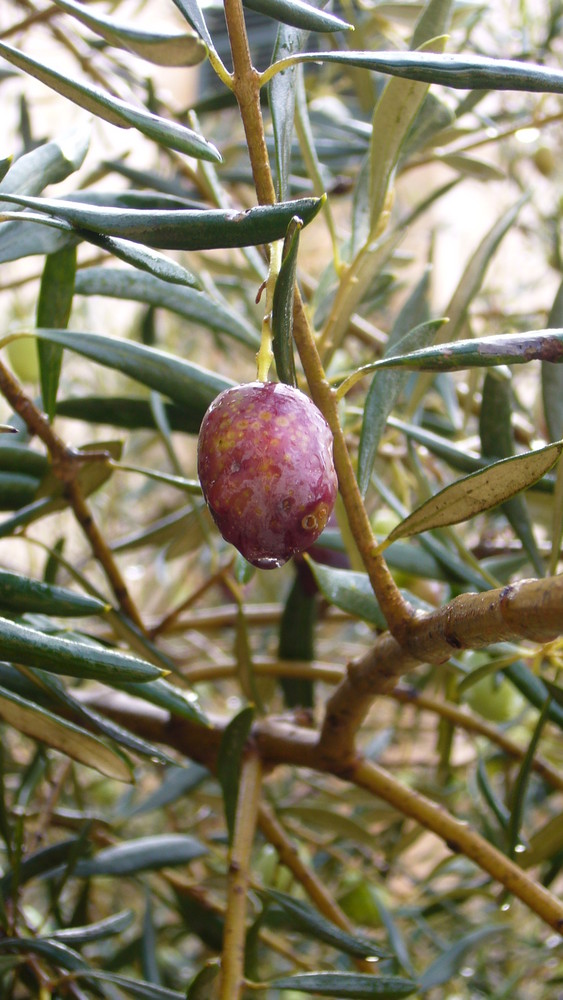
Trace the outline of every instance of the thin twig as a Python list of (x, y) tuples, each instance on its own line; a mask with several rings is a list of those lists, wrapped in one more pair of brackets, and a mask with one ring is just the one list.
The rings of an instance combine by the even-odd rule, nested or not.
[[(258, 822), (259, 827), (264, 836), (275, 849), (282, 864), (286, 866), (301, 885), (321, 914), (343, 931), (353, 935), (355, 928), (330, 892), (316, 874), (314, 869), (303, 862), (296, 848), (272, 809), (264, 801), (260, 807)], [(356, 964), (365, 972), (374, 973), (376, 969), (373, 963), (360, 960)]]
[(260, 756), (252, 751), (243, 762), (241, 772), (232, 848), (230, 855), (227, 895), (227, 904), (224, 926), (219, 1000), (239, 1000), (243, 986), (246, 925), (247, 894), (250, 881), (250, 859), (254, 838), (260, 801), (262, 778), (262, 764)]
[(134, 624), (143, 629), (142, 621), (112, 554), (94, 520), (77, 477), (85, 462), (96, 461), (108, 462), (109, 455), (105, 452), (80, 452), (69, 447), (54, 430), (44, 414), (38, 409), (6, 367), (0, 361), (0, 391), (13, 409), (22, 418), (31, 434), (36, 436), (47, 446), (51, 459), (52, 472), (62, 484), (64, 494), (75, 516), (90, 544), (93, 554), (103, 569), (121, 609)]
[(517, 865), (465, 823), (455, 818), (434, 802), (402, 784), (374, 763), (359, 759), (354, 766), (348, 769), (346, 776), (349, 781), (379, 797), (394, 807), (402, 814), (410, 817), (441, 838), (452, 852), (465, 855), (518, 898), (558, 932), (563, 934), (563, 904), (540, 883), (530, 877)]

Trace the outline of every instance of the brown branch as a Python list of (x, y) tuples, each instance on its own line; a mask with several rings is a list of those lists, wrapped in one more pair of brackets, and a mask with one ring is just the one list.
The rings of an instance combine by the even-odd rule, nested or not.
[[(330, 774), (363, 788), (392, 805), (402, 814), (408, 816), (443, 840), (450, 849), (464, 854), (524, 903), (543, 920), (559, 932), (563, 932), (563, 904), (551, 893), (466, 824), (456, 819), (429, 798), (408, 788), (381, 768), (361, 759), (329, 762), (325, 751), (320, 749), (317, 732), (283, 721), (270, 718), (256, 722), (251, 735), (253, 748), (257, 749), (265, 769), (287, 764)], [(228, 720), (219, 720), (210, 729), (184, 719), (172, 719), (167, 712), (143, 705), (136, 699), (104, 692), (100, 708), (112, 718), (124, 724), (139, 736), (168, 746), (213, 770), (224, 728)]]
[(476, 649), (501, 641), (528, 640), (538, 642), (550, 641), (560, 635), (563, 627), (563, 575), (553, 578), (523, 581), (513, 585), (477, 594), (462, 594), (436, 611), (414, 616), (407, 631), (403, 632), (400, 643), (388, 633), (379, 636), (370, 650), (358, 660), (349, 664), (346, 677), (327, 702), (320, 743), (329, 760), (354, 759), (356, 735), (375, 698), (392, 691), (398, 678), (412, 670), (422, 662), (438, 663), (447, 661), (452, 654), (462, 649)]
[[(495, 726), (474, 714), (468, 711), (466, 707), (434, 699), (412, 688), (396, 687), (387, 694), (392, 699), (402, 704), (411, 704), (419, 710), (432, 712), (449, 721), (456, 727), (470, 733), (482, 736), (498, 747), (511, 758), (520, 762), (528, 750), (509, 738)], [(531, 762), (532, 769), (554, 788), (563, 791), (563, 773), (555, 768), (541, 756), (536, 754)]]
[(522, 869), (462, 821), (455, 818), (440, 806), (394, 779), (382, 769), (371, 762), (360, 759), (346, 774), (348, 780), (374, 794), (393, 806), (402, 814), (410, 817), (440, 837), (451, 851), (464, 854), (525, 904), (559, 933), (563, 933), (563, 904), (540, 883), (528, 877)]
[(494, 642), (524, 640), (541, 643), (551, 641), (561, 635), (563, 630), (563, 575), (544, 579), (523, 581), (504, 587), (477, 594), (462, 594), (438, 610), (415, 617), (403, 643), (412, 656), (424, 662), (443, 662), (460, 649), (478, 649)]
[(262, 786), (262, 763), (259, 755), (252, 751), (245, 759), (242, 765), (233, 839), (230, 855), (227, 891), (227, 903), (224, 926), (219, 1000), (239, 1000), (243, 986), (246, 931), (246, 918), (247, 898), (250, 881), (250, 858), (255, 833)]
[(248, 43), (243, 10), (241, 0), (224, 0), (225, 15), (233, 62), (233, 74), (232, 78), (233, 90), (238, 103), (245, 134), (256, 192), (260, 204), (274, 204), (276, 200), (264, 130), (260, 99), (260, 75), (252, 64)]

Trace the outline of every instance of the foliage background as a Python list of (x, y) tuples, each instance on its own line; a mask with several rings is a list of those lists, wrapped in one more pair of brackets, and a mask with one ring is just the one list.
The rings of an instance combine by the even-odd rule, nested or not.
[[(549, 922), (461, 851), (400, 799), (410, 789), (441, 805), (557, 897), (562, 854), (560, 626), (533, 643), (540, 605), (521, 610), (523, 632), (508, 639), (491, 630), (443, 663), (422, 665), (363, 709), (357, 759), (384, 768), (398, 797), (394, 803), (336, 766), (301, 766), (308, 733), (320, 732), (328, 698), (350, 662), (364, 658), (385, 626), (363, 565), (350, 510), (340, 503), (314, 580), (302, 560), (273, 573), (251, 572), (213, 530), (195, 484), (196, 433), (204, 408), (226, 380), (250, 381), (276, 274), (257, 303), (267, 259), (255, 248), (165, 250), (165, 277), (175, 260), (197, 276), (203, 292), (135, 270), (79, 233), (76, 270), (71, 244), (37, 245), (49, 227), (8, 220), (0, 231), (4, 420), (18, 429), (0, 439), (2, 665), (0, 670), (2, 891), (0, 968), (3, 996), (196, 998), (264, 995), (298, 1000), (297, 984), (325, 995), (543, 999), (557, 995), (562, 977), (559, 937)], [(372, 111), (388, 77), (327, 62), (309, 66), (289, 165), (282, 167), (289, 201), (328, 192), (328, 203), (300, 235), (297, 275), (332, 385), (380, 356), (389, 342), (427, 323), (402, 352), (431, 340), (514, 334), (521, 353), (529, 345), (522, 333), (561, 327), (561, 98), (556, 93), (500, 91), (502, 70), (487, 91), (435, 86), (408, 128), (397, 126), (398, 170), (384, 168), (393, 127), (372, 131)], [(27, 2), (7, 2), (0, 14), (0, 41), (95, 87), (202, 133), (222, 152), (218, 165), (172, 150), (163, 132), (159, 143), (91, 116), (3, 60), (0, 81), (6, 157), (3, 195), (77, 197), (100, 206), (125, 205), (132, 189), (149, 217), (160, 205), (246, 208), (256, 204), (241, 113), (210, 65), (163, 69), (104, 42), (66, 11)], [(561, 369), (538, 359), (488, 374), (478, 365), (452, 375), (411, 374), (400, 385), (369, 373), (342, 398), (337, 413), (355, 467), (363, 449), (366, 511), (378, 540), (430, 495), (472, 470), (471, 457), (502, 458), (563, 437)], [(553, 476), (518, 502), (394, 545), (387, 554), (396, 582), (426, 608), (534, 576), (552, 576), (552, 620), (560, 624), (561, 480)], [(454, 4), (446, 50), (543, 66), (557, 81), (562, 7), (550, 4)], [(343, 4), (339, 14), (357, 25), (353, 43), (345, 33), (309, 35), (305, 48), (405, 52), (423, 11), (447, 23), (449, 4)], [(357, 297), (347, 267), (366, 246), (368, 163), (395, 193)], [(104, 11), (127, 28), (187, 30), (176, 6), (118, 3)], [(171, 671), (165, 680), (138, 682), (133, 702), (107, 670), (128, 669), (121, 652)], [(251, 45), (261, 71), (268, 66), (277, 22), (247, 9)], [(59, 381), (56, 336), (41, 343), (43, 401), (30, 338), (8, 339), (37, 327), (70, 331)], [(209, 375), (145, 354), (132, 381), (127, 346), (139, 343), (203, 367)], [(124, 354), (111, 356), (107, 342), (92, 342), (96, 364), (79, 353), (87, 332), (125, 341)], [(223, 12), (207, 15), (216, 49), (230, 66)], [(112, 452), (86, 465), (64, 450), (66, 442)], [(263, 776), (254, 750), (280, 740), (280, 755)], [(246, 942), (228, 938), (245, 926), (233, 898), (240, 889), (248, 900)], [(344, 334), (335, 351), (322, 338), (331, 315)], [(269, 153), (277, 179), (271, 113), (263, 102)], [(278, 281), (283, 308), (290, 304), (293, 270)], [(318, 390), (305, 359), (297, 362), (299, 383)], [(61, 681), (59, 635), (73, 643)], [(68, 486), (60, 469), (83, 467), (78, 488)], [(282, 125), (293, 117), (284, 92), (277, 106)], [(238, 981), (237, 948), (244, 946), (244, 988)], [(35, 418), (51, 398), (48, 429)], [(31, 629), (13, 646), (12, 623)], [(305, 972), (326, 977), (274, 985)], [(79, 595), (91, 595), (106, 605), (79, 606)], [(256, 706), (254, 740), (248, 741), (251, 703)], [(5, 220), (22, 206), (2, 202)], [(22, 388), (37, 410), (22, 410)], [(198, 711), (213, 723), (209, 740)], [(300, 738), (282, 728), (289, 717)], [(377, 255), (389, 233), (394, 246)]]

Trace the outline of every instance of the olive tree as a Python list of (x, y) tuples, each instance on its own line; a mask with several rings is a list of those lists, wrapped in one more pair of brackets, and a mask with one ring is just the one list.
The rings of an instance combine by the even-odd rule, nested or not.
[[(563, 922), (556, 884), (563, 855), (559, 732), (563, 721), (561, 685), (563, 479), (557, 465), (563, 445), (563, 356), (558, 135), (563, 77), (557, 65), (562, 7), (554, 0), (539, 10), (437, 0), (321, 6), (302, 0), (227, 0), (216, 8), (191, 1), (97, 4), (8, 0), (2, 13), (0, 48), (5, 158), (0, 164), (1, 357), (0, 528), (1, 908), (0, 975), (3, 998), (143, 998), (342, 997), (553, 997), (562, 978), (553, 950)], [(270, 526), (307, 491), (312, 458), (326, 438), (328, 451), (321, 515), (300, 512), (279, 553), (268, 550)], [(206, 412), (225, 391), (240, 399), (250, 382), (268, 398), (259, 420), (208, 422), (197, 475), (197, 437)], [(275, 422), (273, 382), (306, 406), (289, 424)], [(278, 469), (300, 441), (285, 504), (276, 491)], [(242, 499), (233, 493), (240, 444), (251, 446)], [(222, 509), (212, 491), (220, 465)]]

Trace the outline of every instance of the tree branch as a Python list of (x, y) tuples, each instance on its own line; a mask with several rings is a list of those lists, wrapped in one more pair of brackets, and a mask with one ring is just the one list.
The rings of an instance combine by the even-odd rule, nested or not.
[(46, 446), (50, 454), (53, 473), (63, 485), (63, 492), (78, 522), (89, 542), (93, 554), (103, 569), (121, 609), (128, 618), (143, 631), (143, 625), (139, 614), (112, 554), (94, 520), (77, 477), (80, 470), (87, 461), (109, 461), (108, 453), (91, 451), (83, 453), (71, 448), (58, 436), (45, 416), (25, 393), (6, 367), (0, 361), (0, 390), (14, 411), (23, 419), (32, 435), (36, 435)]
[(557, 931), (563, 934), (563, 904), (540, 883), (530, 878), (525, 872), (466, 824), (452, 816), (431, 800), (398, 782), (382, 769), (373, 763), (360, 759), (346, 774), (347, 779), (358, 786), (364, 788), (396, 808), (401, 814), (409, 816), (442, 839), (448, 848), (455, 853), (461, 853), (476, 863), (478, 867), (489, 874)]
[[(410, 817), (443, 840), (451, 850), (462, 853), (524, 903), (543, 920), (559, 932), (563, 932), (563, 904), (550, 892), (463, 822), (456, 819), (429, 798), (408, 788), (381, 768), (360, 758), (328, 762), (325, 749), (320, 750), (317, 732), (284, 721), (271, 718), (257, 721), (250, 737), (266, 769), (281, 764), (295, 766), (326, 773), (352, 783), (389, 803), (402, 814)], [(140, 710), (138, 700), (103, 692), (103, 711), (112, 718), (124, 724), (138, 735), (163, 744), (214, 770), (217, 753), (227, 720), (218, 720), (211, 729), (185, 719), (172, 719), (167, 712), (143, 705)]]
[(262, 763), (259, 755), (252, 751), (244, 760), (242, 765), (233, 839), (229, 864), (226, 913), (224, 926), (219, 1000), (239, 1000), (243, 986), (246, 931), (246, 910), (248, 889), (250, 881), (250, 858), (255, 832), (261, 793), (262, 773)]

